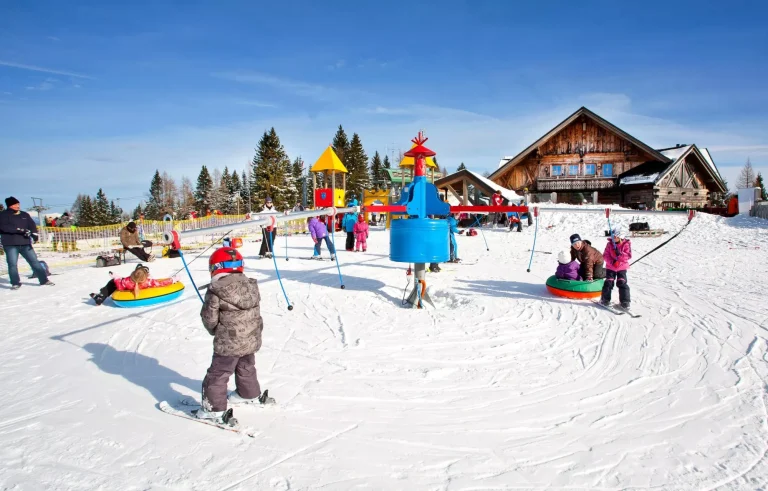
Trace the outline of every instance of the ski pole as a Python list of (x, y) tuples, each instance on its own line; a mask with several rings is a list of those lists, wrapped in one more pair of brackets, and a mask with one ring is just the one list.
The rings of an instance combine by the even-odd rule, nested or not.
[[(293, 310), (293, 306), (290, 302), (285, 291), (276, 261), (276, 257), (274, 253), (272, 253), (272, 257), (277, 277), (278, 281), (280, 285), (286, 301), (288, 305), (288, 309), (289, 311)], [(267, 232), (267, 238), (268, 236), (270, 251), (272, 248), (272, 235), (271, 231)]]
[(531, 268), (536, 242), (538, 226), (538, 207), (534, 207), (534, 216), (535, 224), (534, 237), (529, 264), (527, 271), (529, 273), (531, 272)]

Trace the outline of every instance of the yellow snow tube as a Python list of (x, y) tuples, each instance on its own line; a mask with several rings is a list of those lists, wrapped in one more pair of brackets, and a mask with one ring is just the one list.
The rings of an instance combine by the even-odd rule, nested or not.
[(114, 303), (119, 307), (142, 307), (170, 301), (178, 298), (183, 294), (184, 286), (180, 281), (167, 286), (150, 288), (143, 289), (139, 290), (139, 294), (136, 298), (133, 291), (115, 291), (111, 297)]

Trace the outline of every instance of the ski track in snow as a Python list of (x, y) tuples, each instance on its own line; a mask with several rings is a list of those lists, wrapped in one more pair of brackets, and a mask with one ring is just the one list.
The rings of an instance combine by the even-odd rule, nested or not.
[[(458, 236), (461, 257), (474, 265), (456, 265), (426, 277), (437, 311), (401, 307), (406, 265), (388, 261), (388, 234), (373, 228), (367, 254), (339, 253), (344, 291), (333, 261), (277, 261), (293, 311), (288, 312), (271, 261), (253, 261), (259, 243), (244, 246), (247, 274), (260, 280), (264, 344), (256, 356), (260, 382), (278, 401), (277, 407), (236, 407), (236, 418), (259, 433), (255, 440), (173, 418), (156, 409), (159, 401), (197, 397), (211, 357), (211, 338), (200, 324), (198, 297), (190, 290), (176, 303), (143, 309), (95, 308), (86, 295), (107, 281), (106, 269), (87, 268), (59, 274), (54, 289), (38, 289), (31, 283), (12, 293), (0, 282), (5, 331), (0, 346), (4, 415), (0, 420), (0, 489), (185, 489), (202, 490), (291, 489), (761, 489), (768, 486), (768, 316), (762, 279), (768, 275), (768, 222), (741, 217), (725, 219), (700, 214), (676, 240), (631, 268), (629, 276), (634, 309), (643, 317), (616, 316), (585, 302), (552, 297), (542, 283), (556, 268), (556, 255), (575, 231), (603, 250), (605, 221), (600, 215), (543, 215), (536, 248), (553, 254), (535, 254), (531, 273), (526, 273), (533, 230), (521, 234), (486, 230), (490, 253), (481, 238)], [(686, 222), (682, 216), (649, 216), (650, 225), (675, 233)], [(290, 257), (309, 255), (310, 240), (304, 235), (288, 238)], [(635, 258), (669, 238), (632, 238)], [(150, 266), (157, 278), (179, 269), (180, 261), (160, 260)], [(198, 284), (207, 282), (206, 256), (190, 266)], [(120, 274), (136, 267), (131, 263), (111, 269)], [(729, 242), (743, 246), (761, 249), (729, 249)], [(628, 216), (613, 219), (627, 227)]]

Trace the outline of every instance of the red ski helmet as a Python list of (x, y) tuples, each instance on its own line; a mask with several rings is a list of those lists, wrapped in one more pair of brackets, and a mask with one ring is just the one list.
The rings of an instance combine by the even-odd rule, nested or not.
[(365, 219), (364, 213), (363, 215), (362, 213), (358, 215), (358, 221), (363, 222)]
[(244, 263), (243, 258), (238, 250), (230, 247), (223, 247), (216, 250), (209, 258), (209, 270), (212, 277), (218, 274), (225, 273), (239, 272), (242, 273), (244, 269)]

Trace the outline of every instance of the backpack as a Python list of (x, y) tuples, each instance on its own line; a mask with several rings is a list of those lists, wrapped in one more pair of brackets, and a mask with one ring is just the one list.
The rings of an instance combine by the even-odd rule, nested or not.
[(120, 257), (116, 254), (109, 255), (107, 254), (100, 254), (96, 259), (96, 266), (99, 267), (113, 266), (120, 265), (121, 263)]
[(629, 226), (629, 231), (646, 231), (650, 230), (649, 226), (647, 222), (634, 222), (636, 223), (631, 223)]

